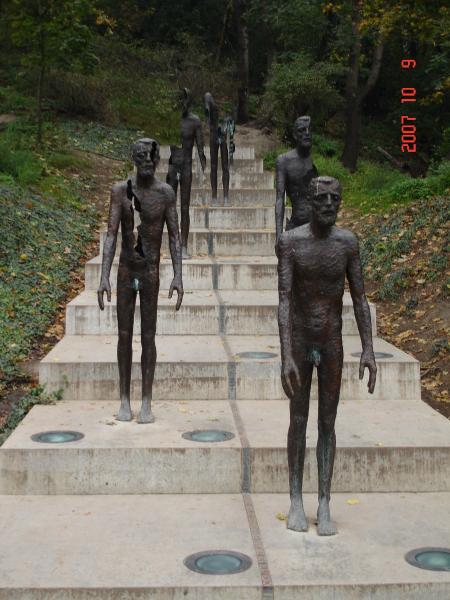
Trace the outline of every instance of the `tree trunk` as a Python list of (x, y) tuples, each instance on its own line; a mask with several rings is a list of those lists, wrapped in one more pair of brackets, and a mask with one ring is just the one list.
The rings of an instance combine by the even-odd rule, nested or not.
[(360, 27), (361, 17), (360, 6), (361, 0), (354, 0), (352, 11), (352, 30), (354, 42), (350, 53), (349, 68), (346, 85), (346, 127), (344, 148), (341, 159), (342, 163), (346, 167), (352, 172), (356, 171), (360, 145), (360, 135), (362, 115), (362, 107), (364, 100), (375, 85), (378, 79), (380, 73), (384, 49), (384, 41), (382, 36), (374, 49), (370, 73), (366, 83), (362, 90), (359, 90), (359, 68), (361, 49), (361, 40)]
[(248, 110), (249, 78), (249, 64), (248, 41), (248, 30), (245, 18), (246, 0), (234, 0), (234, 6), (237, 30), (238, 40), (238, 95), (237, 122), (242, 124), (248, 122), (249, 117)]
[(349, 61), (349, 70), (347, 76), (345, 98), (346, 102), (345, 117), (345, 139), (343, 152), (341, 158), (342, 164), (352, 172), (356, 171), (359, 148), (359, 137), (361, 113), (358, 96), (359, 66), (361, 50), (360, 22), (361, 18), (359, 0), (354, 0), (352, 8), (352, 30), (353, 44), (350, 52)]

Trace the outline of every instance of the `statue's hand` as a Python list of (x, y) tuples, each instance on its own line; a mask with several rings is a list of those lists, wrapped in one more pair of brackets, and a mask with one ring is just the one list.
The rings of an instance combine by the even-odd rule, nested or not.
[(295, 363), (292, 358), (283, 361), (282, 366), (281, 379), (283, 388), (287, 396), (291, 399), (293, 398), (295, 394), (299, 391), (301, 383), (300, 376), (298, 369)]
[(175, 289), (177, 292), (178, 297), (177, 299), (176, 308), (177, 312), (181, 306), (182, 301), (184, 293), (182, 281), (180, 277), (174, 277), (171, 284), (168, 297), (171, 299), (174, 291)]
[(363, 351), (360, 361), (359, 374), (359, 379), (362, 380), (364, 375), (365, 368), (368, 368), (369, 372), (368, 391), (371, 394), (373, 394), (375, 386), (377, 369), (374, 354), (372, 349), (367, 351)]
[(101, 310), (104, 310), (104, 294), (106, 291), (108, 303), (109, 302), (111, 302), (111, 289), (109, 280), (105, 279), (107, 280), (102, 279), (100, 283), (100, 285), (97, 292), (98, 299), (98, 303)]

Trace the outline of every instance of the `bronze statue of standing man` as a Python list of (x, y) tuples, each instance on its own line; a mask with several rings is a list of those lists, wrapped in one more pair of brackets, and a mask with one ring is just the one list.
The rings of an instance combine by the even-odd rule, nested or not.
[(209, 141), (210, 147), (210, 169), (211, 167), (210, 177), (212, 192), (212, 203), (217, 202), (218, 166), (218, 156), (220, 151), (222, 170), (222, 177), (224, 204), (228, 204), (230, 174), (229, 171), (229, 160), (227, 142), (227, 127), (219, 124), (219, 110), (211, 93), (207, 92), (204, 96), (205, 111), (210, 131)]
[[(159, 281), (160, 253), (164, 224), (167, 224), (174, 277), (170, 287), (169, 299), (175, 289), (178, 295), (176, 310), (180, 308), (183, 296), (182, 264), (175, 194), (170, 186), (156, 179), (155, 173), (160, 157), (159, 145), (154, 139), (142, 138), (133, 145), (133, 158), (136, 168), (136, 175), (131, 179), (115, 184), (112, 189), (107, 234), (104, 246), (100, 286), (98, 290), (99, 309), (104, 310), (104, 292), (111, 302), (110, 271), (115, 254), (118, 230), (121, 225), (122, 241), (117, 280), (118, 358), (121, 406), (116, 419), (127, 422), (132, 419), (130, 400), (133, 324), (136, 300), (138, 291), (140, 296), (141, 330), (142, 353), (141, 358), (142, 380), (142, 404), (138, 419), (138, 423), (152, 423), (154, 419), (151, 409), (152, 390), (157, 355), (155, 343)], [(135, 211), (139, 211), (141, 223), (138, 227), (137, 240), (134, 233)]]
[(341, 185), (336, 179), (329, 177), (317, 177), (310, 182), (308, 194), (311, 211), (311, 222), (281, 234), (278, 245), (279, 312), (278, 317), (281, 347), (282, 371), (281, 375), (283, 388), (290, 401), (290, 425), (288, 435), (288, 455), (291, 504), (287, 524), (288, 528), (297, 531), (306, 531), (308, 527), (302, 500), (302, 487), (311, 383), (313, 368), (317, 367), (318, 383), (318, 434), (317, 453), (319, 484), (318, 535), (334, 535), (338, 530), (331, 519), (329, 505), (336, 444), (335, 422), (340, 392), (343, 361), (342, 330), (342, 302), (345, 280), (347, 276), (362, 347), (359, 374), (361, 380), (366, 366), (369, 371), (368, 391), (373, 394), (376, 380), (376, 367), (372, 341), (370, 312), (365, 293), (357, 238), (350, 231), (336, 227), (335, 223), (341, 200)]
[(286, 225), (286, 231), (309, 222), (310, 215), (310, 206), (307, 200), (307, 192), (309, 184), (312, 178), (318, 175), (317, 170), (313, 163), (311, 155), (312, 141), (311, 120), (309, 116), (301, 116), (295, 122), (293, 130), (293, 136), (296, 142), (296, 148), (278, 157), (276, 163), (276, 203), (275, 207), (276, 239), (277, 244), (283, 230), (285, 207), (285, 193), (290, 198), (292, 205), (292, 214)]
[(181, 236), (182, 254), (183, 258), (190, 258), (187, 250), (190, 225), (190, 214), (189, 216), (192, 179), (192, 152), (194, 145), (194, 141), (196, 144), (203, 172), (206, 166), (206, 157), (204, 153), (204, 146), (201, 119), (190, 111), (191, 101), (191, 96), (188, 88), (184, 88), (181, 92), (182, 117), (181, 122), (182, 162), (180, 182), (181, 226)]

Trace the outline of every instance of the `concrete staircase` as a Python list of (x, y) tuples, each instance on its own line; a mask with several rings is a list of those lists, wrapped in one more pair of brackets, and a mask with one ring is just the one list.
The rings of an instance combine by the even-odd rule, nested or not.
[[(317, 471), (315, 455), (317, 408), (315, 384), (308, 431), (304, 489), (310, 532), (303, 534), (287, 531), (283, 519), (289, 508), (286, 445), (289, 414), (287, 401), (281, 389), (279, 345), (277, 329), (277, 277), (274, 253), (273, 177), (254, 156), (254, 148), (238, 148), (229, 206), (209, 206), (209, 180), (194, 188), (191, 215), (191, 260), (183, 262), (184, 304), (177, 314), (166, 294), (173, 274), (166, 245), (163, 250), (157, 339), (158, 357), (154, 389), (154, 425), (115, 422), (118, 405), (118, 376), (116, 362), (116, 297), (101, 313), (95, 302), (101, 264), (100, 255), (86, 264), (86, 289), (66, 307), (66, 335), (40, 364), (40, 381), (51, 391), (64, 388), (64, 401), (34, 408), (0, 450), (0, 600), (144, 600), (173, 600), (332, 599), (449, 599), (450, 573), (420, 570), (405, 563), (404, 554), (415, 547), (450, 545), (450, 422), (420, 401), (420, 370), (417, 361), (376, 336), (376, 308), (371, 306), (378, 367), (377, 391), (371, 398), (358, 378), (360, 344), (350, 298), (344, 296), (344, 366), (341, 399), (337, 422), (337, 448), (332, 504), (340, 535), (330, 538), (318, 538), (313, 521), (316, 509)], [(217, 549), (235, 550), (252, 558), (251, 569), (235, 575), (204, 575), (187, 570), (182, 561), (191, 553)], [(47, 430), (70, 430), (84, 433), (82, 440), (64, 444), (35, 443), (30, 436)], [(132, 380), (134, 401), (140, 398), (140, 318), (137, 306)], [(228, 440), (219, 443), (189, 441), (184, 432), (217, 428), (231, 433)], [(169, 148), (162, 148), (161, 178), (165, 172)], [(115, 287), (117, 257), (110, 280)]]

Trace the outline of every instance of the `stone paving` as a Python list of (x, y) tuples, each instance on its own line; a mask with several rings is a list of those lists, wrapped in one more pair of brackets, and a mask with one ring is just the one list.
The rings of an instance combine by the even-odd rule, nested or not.
[[(406, 551), (424, 546), (448, 546), (450, 538), (450, 422), (421, 402), (419, 362), (375, 336), (378, 367), (377, 392), (371, 397), (357, 375), (361, 348), (349, 295), (344, 296), (344, 371), (337, 425), (337, 450), (331, 506), (340, 532), (335, 538), (318, 538), (314, 525), (317, 479), (315, 454), (317, 407), (314, 386), (308, 434), (304, 490), (310, 529), (305, 535), (286, 530), (284, 518), (289, 508), (286, 445), (289, 405), (281, 389), (277, 327), (277, 278), (274, 251), (273, 174), (263, 172), (261, 160), (254, 159), (254, 148), (238, 148), (228, 206), (209, 206), (208, 180), (194, 182), (190, 240), (193, 258), (183, 263), (184, 303), (178, 314), (166, 296), (172, 273), (167, 248), (163, 247), (157, 341), (158, 357), (154, 390), (155, 424), (121, 423), (113, 419), (118, 407), (115, 298), (101, 313), (95, 302), (102, 257), (87, 262), (84, 291), (66, 307), (66, 335), (40, 364), (40, 381), (49, 390), (64, 389), (64, 400), (53, 406), (36, 406), (0, 450), (0, 600), (127, 600), (192, 598), (196, 600), (391, 599), (449, 599), (450, 573), (419, 570), (404, 561)], [(232, 575), (204, 575), (189, 571), (182, 562), (189, 553), (217, 549), (239, 551), (253, 559), (250, 570)], [(38, 432), (63, 429), (83, 432), (83, 439), (65, 444), (39, 444), (30, 438)], [(140, 397), (140, 316), (136, 312), (132, 384), (134, 401)], [(201, 429), (224, 429), (232, 438), (218, 443), (189, 441), (182, 434)], [(376, 336), (376, 306), (370, 307)], [(110, 279), (115, 288), (117, 258)], [(163, 163), (168, 159), (168, 148), (162, 148)]]

